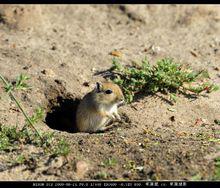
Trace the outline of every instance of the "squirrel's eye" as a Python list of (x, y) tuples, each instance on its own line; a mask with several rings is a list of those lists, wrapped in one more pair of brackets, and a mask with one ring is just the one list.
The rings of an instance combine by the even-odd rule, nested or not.
[(107, 94), (111, 94), (112, 92), (113, 91), (109, 89), (104, 92)]

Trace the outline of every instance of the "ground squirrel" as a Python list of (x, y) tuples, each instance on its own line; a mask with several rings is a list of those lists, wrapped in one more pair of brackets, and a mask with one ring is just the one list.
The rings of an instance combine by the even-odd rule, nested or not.
[(101, 82), (96, 82), (96, 87), (90, 93), (86, 94), (80, 103), (77, 109), (76, 120), (78, 132), (86, 132), (91, 133), (100, 131), (104, 131), (112, 127), (111, 123), (115, 120), (121, 120), (120, 116), (118, 113), (118, 106), (122, 105), (124, 102), (124, 97), (122, 92), (119, 86), (111, 82), (105, 82), (99, 83)]

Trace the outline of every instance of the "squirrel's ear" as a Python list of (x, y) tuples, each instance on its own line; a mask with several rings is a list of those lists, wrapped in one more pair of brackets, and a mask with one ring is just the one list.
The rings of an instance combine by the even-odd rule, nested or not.
[(100, 92), (101, 90), (101, 83), (100, 82), (96, 82), (96, 88), (97, 92)]

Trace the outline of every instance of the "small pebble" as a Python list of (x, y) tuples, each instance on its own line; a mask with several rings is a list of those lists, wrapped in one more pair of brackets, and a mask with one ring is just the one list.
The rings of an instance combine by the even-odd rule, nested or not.
[(85, 82), (84, 81), (83, 86), (88, 87), (90, 86), (89, 83), (90, 82)]
[(52, 46), (51, 50), (56, 50), (58, 48), (56, 46)]
[(58, 168), (62, 166), (63, 164), (63, 158), (61, 157), (57, 157), (59, 158), (55, 158), (55, 159), (51, 161), (50, 166)]
[(91, 70), (92, 72), (96, 72), (96, 68), (92, 68)]
[(45, 75), (50, 77), (54, 77), (55, 76), (55, 72), (54, 74), (53, 70), (49, 69), (45, 69), (42, 71), (40, 72)]
[(80, 178), (84, 177), (84, 176), (89, 169), (89, 167), (88, 163), (87, 163), (84, 161), (78, 161), (76, 164), (76, 175)]
[(173, 123), (175, 120), (175, 116), (171, 116), (170, 119)]

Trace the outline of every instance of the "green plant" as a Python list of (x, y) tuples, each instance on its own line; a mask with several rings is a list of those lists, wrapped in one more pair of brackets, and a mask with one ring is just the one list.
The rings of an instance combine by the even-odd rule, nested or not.
[(217, 85), (207, 82), (202, 82), (200, 81), (209, 78), (208, 72), (204, 70), (197, 72), (194, 71), (189, 67), (184, 68), (181, 64), (174, 63), (172, 59), (168, 59), (168, 58), (157, 61), (156, 65), (152, 66), (145, 58), (140, 64), (136, 63), (132, 66), (124, 66), (120, 63), (119, 63), (118, 59), (114, 58), (112, 67), (110, 69), (111, 73), (113, 73), (113, 81), (121, 87), (125, 95), (126, 101), (129, 103), (133, 101), (135, 95), (141, 93), (149, 93), (154, 94), (157, 92), (171, 93), (170, 100), (175, 101), (177, 100), (176, 93), (181, 92), (179, 93), (187, 94), (187, 91), (197, 95), (204, 91), (209, 92), (215, 91), (219, 89)]
[(125, 168), (132, 171), (136, 170), (136, 166), (137, 168), (135, 161), (130, 160), (126, 162), (128, 163), (124, 165)]
[(213, 179), (216, 180), (220, 180), (220, 157), (219, 157), (215, 159), (215, 171)]
[[(32, 123), (33, 124), (37, 124), (35, 123), (39, 122), (39, 120), (42, 120), (44, 116), (44, 109), (40, 107), (39, 107), (37, 108), (36, 108), (32, 116), (30, 117), (29, 118)], [(26, 123), (24, 127), (22, 128), (25, 129), (29, 122), (26, 118)], [(43, 138), (42, 139), (43, 141)]]
[(105, 172), (98, 172), (95, 176), (96, 179), (107, 179), (108, 178), (108, 174)]
[(137, 166), (136, 162), (132, 160), (128, 160), (128, 162), (127, 160), (125, 165), (123, 165), (123, 167), (132, 172), (143, 172), (144, 168), (144, 166)]
[(15, 159), (11, 161), (12, 165), (17, 165), (24, 164), (26, 160), (25, 156), (21, 154), (19, 155), (15, 158)]
[(26, 75), (21, 74), (17, 77), (16, 82), (14, 88), (14, 89), (19, 90), (25, 90), (31, 88), (31, 87), (25, 82), (31, 78)]
[(207, 141), (211, 142), (215, 142), (220, 144), (220, 139), (216, 138), (211, 138)]
[(60, 156), (66, 156), (68, 155), (70, 151), (69, 144), (63, 139), (56, 141), (54, 138), (54, 132), (50, 133), (41, 133), (43, 141), (45, 142), (42, 142), (38, 135), (37, 136), (36, 132), (30, 129), (24, 129), (20, 130), (16, 127), (12, 126), (2, 126), (1, 124), (0, 129), (0, 151), (2, 151), (9, 152), (13, 150), (17, 150), (22, 149), (19, 147), (23, 144), (29, 144), (33, 145), (37, 147), (41, 147), (45, 150), (42, 151), (49, 153), (55, 157)]
[(19, 89), (23, 90), (27, 89), (29, 86), (24, 82), (30, 78), (26, 76), (21, 74), (17, 79), (15, 84), (14, 87), (12, 83), (8, 83), (4, 77), (0, 74), (0, 78), (3, 82), (5, 86), (5, 90), (16, 104), (20, 110), (22, 112), (28, 123), (28, 125), (29, 125), (34, 129), (37, 134), (41, 139), (42, 141), (42, 138), (38, 131), (35, 127), (33, 122), (32, 122), (30, 118), (24, 110), (20, 103), (15, 97), (13, 93), (13, 91), (17, 89), (18, 91)]
[(10, 127), (2, 126), (1, 124), (0, 129), (0, 133), (3, 137), (3, 135), (9, 138), (10, 142), (12, 143), (18, 140), (23, 134), (23, 133), (17, 130), (17, 127)]
[(15, 163), (19, 164), (23, 164), (25, 162), (25, 158), (24, 155), (20, 154), (22, 155), (17, 156), (16, 161), (15, 159)]
[(117, 160), (114, 158), (108, 158), (108, 159), (103, 161), (101, 164), (102, 166), (107, 167), (111, 167), (116, 165), (117, 164)]
[(36, 123), (43, 118), (44, 114), (44, 110), (40, 107), (39, 107), (35, 110), (34, 114), (30, 117), (30, 120), (33, 122), (31, 123)]
[(70, 151), (69, 144), (63, 139), (61, 139), (55, 147), (52, 152), (54, 156), (60, 156), (58, 155), (66, 156), (68, 155)]
[(8, 137), (1, 133), (0, 134), (0, 139), (1, 137), (0, 142), (0, 150), (5, 150), (9, 149), (10, 145), (10, 143)]
[(25, 155), (21, 154), (20, 154), (16, 156), (12, 156), (7, 160), (5, 162), (7, 165), (9, 169), (16, 166), (24, 164), (30, 159), (28, 158), (26, 158)]
[(13, 126), (2, 126), (1, 124), (0, 131), (0, 150), (9, 151), (13, 149), (18, 149), (21, 143), (32, 144), (38, 145), (39, 140), (40, 141), (38, 136), (35, 134), (37, 133), (27, 129), (20, 130)]
[(202, 178), (200, 174), (195, 174), (197, 175), (192, 176), (190, 180), (193, 181), (201, 181)]
[(44, 117), (44, 110), (40, 107), (35, 110), (30, 118), (24, 110), (20, 103), (15, 97), (13, 93), (13, 91), (18, 90), (25, 90), (31, 87), (26, 84), (25, 82), (29, 79), (29, 77), (21, 74), (16, 80), (16, 82), (12, 84), (7, 82), (4, 77), (0, 74), (0, 78), (3, 82), (5, 86), (5, 90), (16, 104), (26, 119), (26, 123), (20, 131), (17, 127), (9, 126), (11, 127), (0, 125), (0, 150), (5, 151), (10, 151), (15, 149), (19, 149), (20, 144), (32, 144), (38, 147), (43, 147), (45, 152), (49, 152), (51, 154), (55, 156), (63, 155), (64, 156), (68, 155), (69, 151), (70, 151), (69, 146), (69, 144), (63, 139), (59, 140), (58, 143), (54, 141), (54, 133), (41, 133), (35, 128), (34, 124), (35, 124)]

